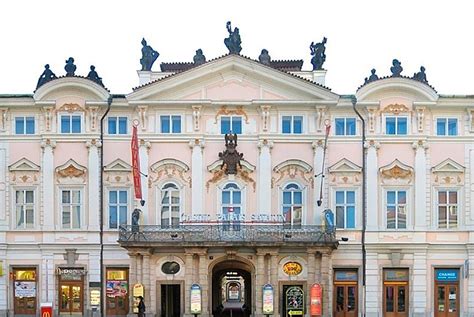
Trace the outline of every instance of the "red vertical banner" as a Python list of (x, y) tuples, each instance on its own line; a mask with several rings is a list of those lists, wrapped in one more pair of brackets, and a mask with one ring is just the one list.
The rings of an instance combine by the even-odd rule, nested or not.
[(313, 316), (322, 316), (322, 288), (320, 284), (316, 283), (312, 285), (310, 292), (310, 315)]
[(132, 164), (133, 176), (134, 186), (135, 198), (138, 199), (142, 200), (141, 181), (140, 168), (139, 153), (139, 149), (137, 131), (137, 126), (133, 124), (132, 137), (131, 146), (132, 160)]

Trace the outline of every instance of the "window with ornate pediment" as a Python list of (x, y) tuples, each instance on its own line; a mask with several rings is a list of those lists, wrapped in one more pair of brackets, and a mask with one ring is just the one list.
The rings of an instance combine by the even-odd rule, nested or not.
[(303, 213), (303, 189), (299, 184), (295, 183), (290, 183), (283, 187), (282, 194), (282, 214), (285, 222), (284, 226), (290, 228), (297, 228), (301, 227), (302, 223)]
[(176, 184), (172, 183), (167, 183), (161, 187), (161, 228), (177, 227), (179, 226), (181, 209), (181, 194), (180, 190)]
[(407, 135), (410, 127), (410, 115), (411, 111), (407, 106), (399, 104), (391, 104), (387, 106), (382, 110), (385, 130), (385, 134), (390, 135)]

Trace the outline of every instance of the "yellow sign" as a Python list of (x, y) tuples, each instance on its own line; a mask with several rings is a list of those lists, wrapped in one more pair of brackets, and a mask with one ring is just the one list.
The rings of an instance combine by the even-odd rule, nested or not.
[(133, 296), (135, 297), (144, 296), (144, 288), (142, 284), (138, 283), (133, 286)]
[(197, 284), (193, 284), (191, 287), (191, 304), (190, 311), (191, 309), (191, 314), (201, 314), (201, 289), (199, 285)]
[(0, 276), (3, 276), (4, 275), (3, 268), (3, 261), (0, 261)]
[(296, 315), (303, 315), (303, 311), (297, 310), (291, 310), (287, 313), (291, 316)]
[(283, 269), (284, 273), (291, 276), (299, 275), (302, 271), (303, 268), (302, 267), (298, 262), (286, 262), (288, 263), (284, 264)]
[(90, 302), (91, 306), (96, 306), (100, 305), (100, 290), (94, 289), (93, 288), (90, 292)]

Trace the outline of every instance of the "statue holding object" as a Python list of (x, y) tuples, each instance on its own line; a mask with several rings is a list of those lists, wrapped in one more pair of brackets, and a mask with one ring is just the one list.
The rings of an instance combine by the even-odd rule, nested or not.
[(229, 35), (224, 41), (225, 44), (228, 49), (230, 54), (239, 54), (242, 49), (241, 44), (241, 40), (239, 32), (239, 28), (235, 27), (233, 32), (231, 28), (231, 23), (229, 20), (226, 25), (227, 30), (229, 34)]
[(143, 38), (141, 43), (143, 47), (142, 47), (141, 51), (142, 53), (142, 57), (140, 61), (142, 67), (141, 71), (151, 71), (152, 66), (153, 64), (159, 56), (159, 53), (152, 48), (152, 47), (148, 45), (145, 39)]
[(311, 62), (313, 66), (313, 71), (316, 70), (322, 70), (322, 66), (324, 63), (326, 58), (325, 49), (325, 44), (327, 43), (327, 39), (328, 38), (324, 37), (321, 43), (318, 43), (314, 44), (314, 42), (311, 42), (310, 47), (311, 55), (313, 56), (311, 60)]

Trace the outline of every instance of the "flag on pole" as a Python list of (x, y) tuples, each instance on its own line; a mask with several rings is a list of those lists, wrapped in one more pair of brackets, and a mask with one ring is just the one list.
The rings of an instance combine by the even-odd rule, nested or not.
[(140, 168), (139, 153), (139, 149), (137, 131), (137, 126), (133, 125), (131, 145), (132, 161), (132, 166), (134, 186), (135, 198), (138, 199), (142, 200), (141, 181)]

